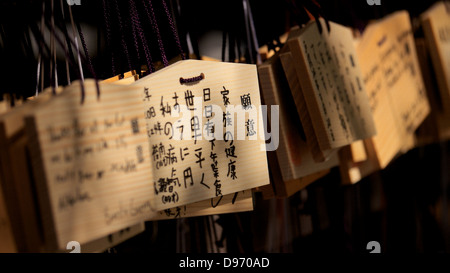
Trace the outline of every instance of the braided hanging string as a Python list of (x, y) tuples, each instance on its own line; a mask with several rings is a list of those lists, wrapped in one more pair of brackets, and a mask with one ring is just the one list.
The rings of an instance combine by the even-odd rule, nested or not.
[(117, 16), (118, 23), (119, 27), (119, 33), (121, 37), (121, 44), (123, 48), (128, 63), (128, 67), (131, 72), (132, 69), (132, 64), (130, 56), (128, 49), (128, 47), (125, 41), (125, 37), (124, 35), (122, 18), (117, 0), (113, 0), (113, 2)]
[(135, 33), (136, 32), (138, 34), (142, 44), (147, 63), (149, 73), (151, 73), (155, 71), (155, 69), (153, 65), (151, 55), (148, 46), (141, 23), (140, 21), (138, 12), (134, 1), (133, 0), (129, 0), (130, 11), (130, 15), (132, 24), (135, 41), (135, 46), (138, 52), (139, 48)]
[(95, 80), (97, 89), (97, 97), (99, 100), (100, 96), (100, 91), (98, 83), (96, 74), (93, 66), (92, 63), (84, 37), (81, 27), (79, 22), (77, 20), (77, 27), (82, 44), (85, 54), (85, 58), (87, 62), (89, 70), (90, 71), (92, 76)]
[[(146, 0), (142, 0), (148, 18), (151, 24), (154, 33), (156, 34), (159, 48), (164, 66), (168, 66), (168, 62), (163, 43), (160, 33), (158, 25), (156, 21), (156, 18), (151, 0)], [(147, 1), (148, 1), (148, 5), (147, 6)]]
[[(136, 56), (138, 61), (138, 63), (141, 58), (140, 59), (139, 45), (136, 30), (136, 28), (131, 19), (131, 24), (132, 30), (133, 40), (136, 53)], [(130, 18), (132, 18), (132, 13), (131, 9), (129, 10), (130, 14)], [(138, 71), (140, 71), (139, 69)]]
[(254, 21), (252, 13), (250, 4), (248, 0), (245, 0), (248, 8), (248, 19), (250, 23), (250, 29), (253, 42), (254, 49), (256, 53), (256, 59), (257, 57), (256, 64), (261, 64), (262, 62), (261, 56), (259, 52), (259, 45), (255, 28)]
[(185, 60), (186, 58), (180, 42), (179, 36), (174, 23), (171, 15), (168, 8), (166, 3), (165, 0), (162, 0), (162, 2), (166, 15), (168, 19), (169, 23), (174, 39), (176, 43), (181, 56), (182, 60)]
[(108, 2), (106, 0), (102, 0), (103, 10), (103, 14), (105, 22), (107, 47), (109, 48), (111, 55), (111, 66), (112, 74), (114, 75), (118, 74), (116, 72), (115, 60), (114, 55), (114, 51), (112, 47), (111, 35), (112, 35), (111, 31), (110, 18), (110, 10)]
[[(64, 48), (67, 48), (70, 57), (71, 59), (73, 55), (71, 46), (67, 46), (69, 45), (68, 39), (67, 41), (68, 35), (67, 28), (65, 22), (65, 16), (63, 0), (60, 0), (60, 4), (62, 19), (61, 17), (62, 22), (60, 22), (63, 26), (62, 28), (64, 36), (66, 39), (64, 42)], [(69, 63), (67, 59), (65, 60), (66, 68), (66, 72), (67, 82), (69, 86), (71, 84), (70, 71)]]
[(50, 41), (50, 56), (51, 54), (50, 61), (50, 83), (52, 90), (52, 92), (55, 96), (56, 92), (57, 79), (56, 66), (56, 54), (55, 45), (54, 38), (55, 40), (54, 21), (54, 0), (50, 0), (50, 17), (51, 29), (50, 34), (51, 32)]
[(95, 79), (96, 77), (96, 75), (94, 70), (93, 67), (91, 59), (89, 55), (88, 49), (85, 40), (84, 35), (81, 28), (79, 21), (77, 21), (76, 24), (79, 35), (82, 45), (85, 55), (89, 68), (89, 69), (93, 75), (92, 75)]

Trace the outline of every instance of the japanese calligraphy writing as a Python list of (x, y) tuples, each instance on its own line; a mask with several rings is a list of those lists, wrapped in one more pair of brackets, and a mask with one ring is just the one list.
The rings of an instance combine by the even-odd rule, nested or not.
[[(142, 88), (144, 107), (148, 113), (146, 120), (151, 150), (152, 166), (155, 175), (157, 200), (161, 211), (176, 207), (180, 209), (170, 212), (180, 216), (183, 212), (183, 207), (187, 204), (215, 197), (219, 198), (235, 192), (268, 183), (266, 153), (260, 149), (262, 144), (265, 148), (265, 139), (257, 138), (262, 118), (258, 111), (260, 107), (258, 80), (255, 66), (229, 64), (190, 60), (179, 62), (161, 71), (160, 75), (156, 72), (134, 83)], [(196, 75), (202, 74), (206, 75), (201, 81), (180, 83), (180, 75), (191, 70), (182, 67), (191, 67), (194, 62), (200, 71), (190, 71)], [(255, 168), (262, 170), (257, 175), (240, 168), (241, 162), (253, 162)], [(180, 183), (173, 183), (172, 167), (175, 170)], [(233, 70), (233, 77), (226, 73), (227, 69)], [(174, 81), (170, 81), (172, 73), (177, 74)], [(167, 190), (160, 190), (162, 184)], [(181, 78), (189, 78), (187, 74)], [(147, 94), (152, 96), (147, 100)]]

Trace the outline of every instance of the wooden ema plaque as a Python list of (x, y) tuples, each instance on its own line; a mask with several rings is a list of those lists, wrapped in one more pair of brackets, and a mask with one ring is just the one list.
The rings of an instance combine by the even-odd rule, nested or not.
[[(34, 195), (35, 189), (35, 183), (32, 174), (24, 170), (31, 170), (32, 168), (29, 158), (29, 152), (28, 141), (25, 132), (25, 122), (24, 118), (27, 113), (32, 113), (33, 109), (51, 98), (51, 91), (47, 89), (31, 100), (28, 103), (14, 109), (9, 113), (0, 118), (1, 135), (2, 145), (6, 139), (8, 147), (4, 151), (9, 159), (6, 167), (9, 171), (9, 178), (8, 185), (14, 189), (17, 194), (11, 199), (15, 200), (14, 206), (16, 209), (12, 212), (21, 219), (19, 230), (23, 231), (19, 236), (20, 239), (19, 252), (67, 252), (66, 247), (58, 249), (47, 244), (46, 243), (41, 232), (43, 229), (41, 221), (36, 217), (41, 214), (36, 205), (37, 201)], [(81, 252), (99, 252), (111, 247), (144, 231), (145, 228), (142, 222), (139, 224), (111, 233), (104, 237), (100, 238), (81, 244)], [(62, 88), (59, 88), (56, 93), (61, 93)]]
[[(12, 225), (6, 217), (8, 212), (5, 205), (0, 207), (1, 229), (2, 242), (0, 252), (52, 252), (56, 251), (67, 252), (67, 250), (53, 248), (46, 246), (42, 232), (43, 228), (38, 217), (41, 214), (38, 207), (35, 193), (35, 185), (32, 173), (30, 173), (32, 167), (29, 158), (29, 151), (27, 138), (25, 132), (25, 125), (24, 116), (28, 113), (32, 112), (34, 108), (51, 98), (50, 90), (47, 89), (38, 96), (33, 98), (26, 103), (17, 107), (13, 108), (7, 113), (0, 117), (0, 145), (2, 145), (0, 162), (2, 177), (7, 179), (5, 185), (9, 190), (8, 200), (11, 207), (10, 213), (15, 223), (14, 234), (10, 231), (13, 229), (6, 224)], [(97, 252), (102, 251), (139, 233), (144, 230), (143, 223), (133, 226), (88, 243), (80, 245), (83, 252)], [(3, 204), (3, 194), (0, 198)], [(10, 230), (4, 230), (6, 228)]]
[(142, 101), (137, 87), (108, 84), (100, 84), (101, 98), (97, 100), (95, 82), (88, 80), (84, 82), (86, 94), (84, 103), (80, 105), (80, 83), (75, 83), (65, 89), (62, 94), (41, 105), (26, 117), (26, 128), (29, 139), (32, 159), (46, 242), (52, 248), (64, 249), (69, 241), (76, 241), (83, 244), (149, 219), (156, 214), (155, 207), (152, 203), (154, 191), (145, 125), (142, 113)]
[[(323, 162), (327, 161), (331, 158), (336, 155), (336, 148), (330, 149), (322, 150), (318, 141), (317, 135), (314, 128), (312, 119), (307, 107), (305, 97), (299, 81), (296, 74), (295, 65), (292, 55), (290, 52), (282, 52), (279, 56), (283, 65), (283, 70), (288, 81), (291, 92), (294, 98), (295, 103), (297, 107), (297, 111), (300, 118), (307, 146), (308, 146), (313, 158), (315, 162)], [(286, 51), (289, 49), (286, 45)]]
[(304, 138), (306, 138), (304, 135), (301, 122), (294, 103), (286, 77), (283, 70), (279, 56), (276, 55), (258, 67), (260, 78), (261, 90), (266, 104), (270, 106), (273, 105), (278, 105), (279, 111), (279, 121), (280, 141), (278, 149), (276, 151), (283, 178), (286, 181), (302, 177), (337, 165), (337, 160), (327, 160), (321, 163), (317, 163), (313, 160), (311, 150)]
[(439, 139), (445, 140), (450, 138), (450, 6), (444, 2), (438, 2), (421, 15), (421, 20), (425, 38), (426, 47), (430, 55), (435, 74), (434, 75), (438, 85), (438, 93), (433, 95), (435, 98), (435, 103), (432, 111), (435, 112), (435, 121), (438, 131)]
[(388, 16), (368, 26), (357, 47), (358, 57), (364, 77), (364, 83), (366, 87), (377, 130), (377, 135), (371, 139), (376, 155), (379, 168), (384, 168), (394, 157), (399, 152), (404, 152), (414, 147), (414, 132), (423, 121), (430, 111), (417, 57), (409, 16), (407, 12), (401, 11)]
[[(183, 218), (201, 216), (241, 212), (253, 210), (253, 197), (252, 190), (244, 190), (244, 191), (216, 197), (184, 205), (166, 209), (158, 212), (157, 216), (150, 220), (162, 220)], [(215, 59), (203, 56), (201, 60), (220, 62), (220, 60)], [(180, 60), (173, 60), (169, 63), (173, 63)], [(196, 59), (191, 57), (190, 59)], [(270, 185), (266, 185), (265, 187)]]
[[(141, 100), (145, 106), (143, 112), (147, 126), (147, 133), (155, 184), (156, 204), (159, 211), (246, 190), (269, 184), (267, 161), (266, 157), (263, 120), (259, 109), (261, 104), (256, 66), (252, 65), (191, 60), (184, 60), (164, 68), (141, 79), (132, 85), (140, 87)], [(244, 109), (247, 113), (239, 114), (237, 109)]]
[(436, 2), (431, 8), (421, 15), (421, 19), (424, 33), (429, 50), (436, 76), (442, 98), (442, 102), (446, 109), (450, 109), (450, 7), (443, 2)]
[[(397, 154), (406, 152), (415, 145), (415, 132), (428, 115), (430, 111), (417, 54), (408, 12), (402, 11), (388, 16), (368, 26), (357, 46), (357, 52), (364, 78), (364, 82), (369, 98), (377, 130), (377, 135), (364, 141), (365, 148), (367, 155), (367, 160), (359, 162), (352, 162), (352, 160), (344, 160), (345, 155), (340, 154), (343, 183), (355, 183), (365, 176), (377, 170), (385, 168)], [(352, 148), (356, 148), (355, 144), (351, 144)]]
[[(292, 98), (295, 103), (297, 111), (301, 121), (302, 130), (310, 151), (311, 151), (313, 159), (317, 162), (323, 162), (328, 159), (332, 154), (336, 152), (335, 149), (322, 150), (320, 147), (310, 114), (308, 110), (303, 91), (300, 84), (292, 55), (289, 50), (289, 44), (285, 44), (278, 54), (275, 64), (279, 63), (281, 59), (282, 68), (277, 68), (278, 73), (284, 73), (284, 75), (280, 74), (274, 79), (279, 79), (280, 82), (285, 83), (282, 79), (287, 78), (288, 87), (281, 87), (282, 89), (286, 88), (290, 90)], [(295, 38), (301, 34), (301, 29), (296, 26), (291, 29), (287, 38), (288, 39)]]
[[(376, 132), (371, 111), (369, 107), (369, 102), (366, 92), (353, 40), (352, 30), (330, 21), (330, 33), (325, 30), (320, 34), (316, 22), (311, 21), (306, 27), (300, 30), (299, 34), (288, 39), (289, 50), (294, 60), (295, 69), (314, 128), (318, 142), (322, 151), (339, 148), (355, 141), (368, 138), (374, 136)], [(323, 19), (319, 21), (324, 24)]]

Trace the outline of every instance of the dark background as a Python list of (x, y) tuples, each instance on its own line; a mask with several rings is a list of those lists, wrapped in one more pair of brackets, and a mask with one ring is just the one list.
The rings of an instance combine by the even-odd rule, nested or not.
[[(31, 31), (31, 26), (39, 26), (42, 14), (42, 1), (32, 0), (11, 1), (11, 0), (0, 1), (0, 51), (0, 74), (1, 80), (0, 93), (11, 93), (27, 97), (35, 94), (36, 88), (36, 74), (38, 49)], [(215, 50), (221, 53), (222, 37), (218, 37), (213, 50), (209, 44), (200, 44), (204, 36), (212, 31), (225, 32), (229, 34), (227, 44), (235, 41), (243, 47), (242, 55), (248, 57), (249, 52), (246, 48), (246, 35), (242, 2), (237, 0), (221, 1), (193, 0), (166, 0), (178, 31), (183, 49), (187, 54), (186, 34), (189, 33), (196, 56), (204, 55), (201, 51)], [(124, 51), (121, 45), (117, 16), (113, 8), (112, 0), (104, 0), (112, 8), (108, 14), (103, 10), (102, 0), (81, 0), (81, 5), (72, 6), (74, 20), (81, 24), (97, 79), (102, 79), (114, 76), (112, 69), (111, 52), (115, 55), (115, 74), (129, 71)], [(436, 1), (425, 1), (413, 2), (404, 0), (398, 1), (382, 1), (380, 6), (369, 6), (365, 0), (337, 0), (335, 1), (318, 1), (322, 8), (322, 15), (327, 19), (362, 30), (369, 20), (380, 18), (396, 10), (407, 9), (414, 18)], [(300, 16), (302, 4), (311, 5), (311, 0), (250, 0), (257, 38), (260, 46), (269, 43), (287, 31), (291, 26), (307, 22), (307, 18)], [(152, 1), (168, 60), (179, 56), (179, 51), (173, 38), (161, 1)], [(141, 59), (137, 59), (128, 9), (129, 5), (128, 0), (117, 0), (121, 10), (123, 33), (134, 69), (138, 70), (144, 64), (142, 47), (140, 47)], [(155, 62), (160, 61), (161, 57), (154, 33), (144, 11), (141, 0), (137, 0), (136, 4), (149, 46), (152, 58)], [(63, 51), (58, 49), (59, 85), (67, 84)], [(62, 22), (60, 7), (61, 0), (54, 0), (54, 17), (56, 22)], [(105, 15), (109, 15), (110, 26), (111, 32), (109, 46), (105, 20)], [(68, 4), (63, 0), (68, 30), (71, 34), (70, 21), (68, 17)], [(51, 19), (50, 0), (46, 0), (46, 9), (45, 18)], [(93, 76), (85, 61), (84, 72), (88, 78)], [(75, 68), (71, 65), (71, 79), (78, 78)], [(45, 87), (50, 86), (50, 74), (46, 72)], [(229, 50), (228, 59), (221, 58), (225, 61), (233, 60), (233, 50)], [(47, 56), (47, 66), (49, 61)]]

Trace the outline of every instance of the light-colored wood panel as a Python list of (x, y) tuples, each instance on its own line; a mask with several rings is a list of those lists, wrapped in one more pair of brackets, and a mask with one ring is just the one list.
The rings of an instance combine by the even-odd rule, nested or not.
[[(162, 69), (138, 80), (132, 85), (141, 87), (141, 99), (144, 103), (143, 112), (147, 114), (146, 119), (149, 138), (150, 152), (153, 162), (153, 173), (155, 174), (158, 208), (162, 210), (176, 206), (180, 206), (269, 184), (267, 161), (264, 140), (261, 136), (262, 116), (258, 110), (261, 104), (256, 66), (254, 65), (191, 60), (184, 60)], [(253, 117), (248, 112), (245, 118), (239, 121), (239, 116), (226, 106), (248, 106), (248, 110), (257, 114)], [(184, 113), (174, 117), (170, 116), (177, 111), (175, 105), (182, 105), (197, 110), (188, 111), (185, 125), (182, 119)], [(223, 126), (223, 113), (232, 112), (226, 117), (232, 119), (231, 126)], [(221, 112), (208, 115), (205, 110), (215, 104)], [(185, 78), (198, 77), (194, 82), (181, 83), (179, 78)], [(183, 133), (188, 132), (181, 141), (176, 139), (172, 134), (180, 135), (181, 130), (183, 125)], [(208, 130), (206, 123), (214, 127), (214, 133)], [(200, 135), (197, 140), (191, 137), (195, 134)], [(214, 136), (215, 140), (213, 147), (210, 141)], [(233, 139), (227, 132), (233, 133)], [(198, 103), (194, 105), (195, 97)], [(244, 134), (239, 136), (239, 130)]]
[(399, 152), (405, 152), (415, 146), (414, 132), (430, 112), (429, 106), (420, 70), (408, 13), (404, 10), (390, 15), (369, 25), (364, 33), (360, 42), (357, 47), (358, 56), (364, 76), (364, 82), (366, 86), (377, 130), (377, 135), (371, 139), (380, 167), (384, 168)]
[[(288, 39), (289, 48), (293, 57), (298, 79), (300, 83), (319, 144), (322, 150), (337, 148), (348, 145), (354, 141), (368, 138), (374, 136), (376, 132), (372, 115), (369, 106), (369, 101), (362, 80), (362, 76), (353, 40), (352, 30), (330, 21), (330, 32), (324, 31), (320, 34), (316, 22), (311, 21), (307, 26), (303, 28), (298, 36)], [(324, 19), (319, 19), (320, 23), (324, 25)]]
[[(80, 105), (80, 83), (75, 83), (65, 89), (63, 93), (42, 105), (26, 116), (27, 134), (29, 138), (34, 170), (46, 241), (50, 248), (64, 249), (68, 241), (77, 241), (83, 244), (149, 219), (156, 213), (153, 196), (154, 192), (151, 165), (149, 156), (139, 88), (127, 86), (100, 84), (101, 97), (97, 100), (95, 83), (89, 79), (84, 82), (86, 95), (84, 103)], [(97, 136), (94, 143), (85, 142), (88, 136)], [(113, 129), (122, 131), (118, 136), (108, 132)], [(53, 171), (62, 166), (66, 168), (62, 173)], [(54, 153), (51, 157), (46, 155)]]

